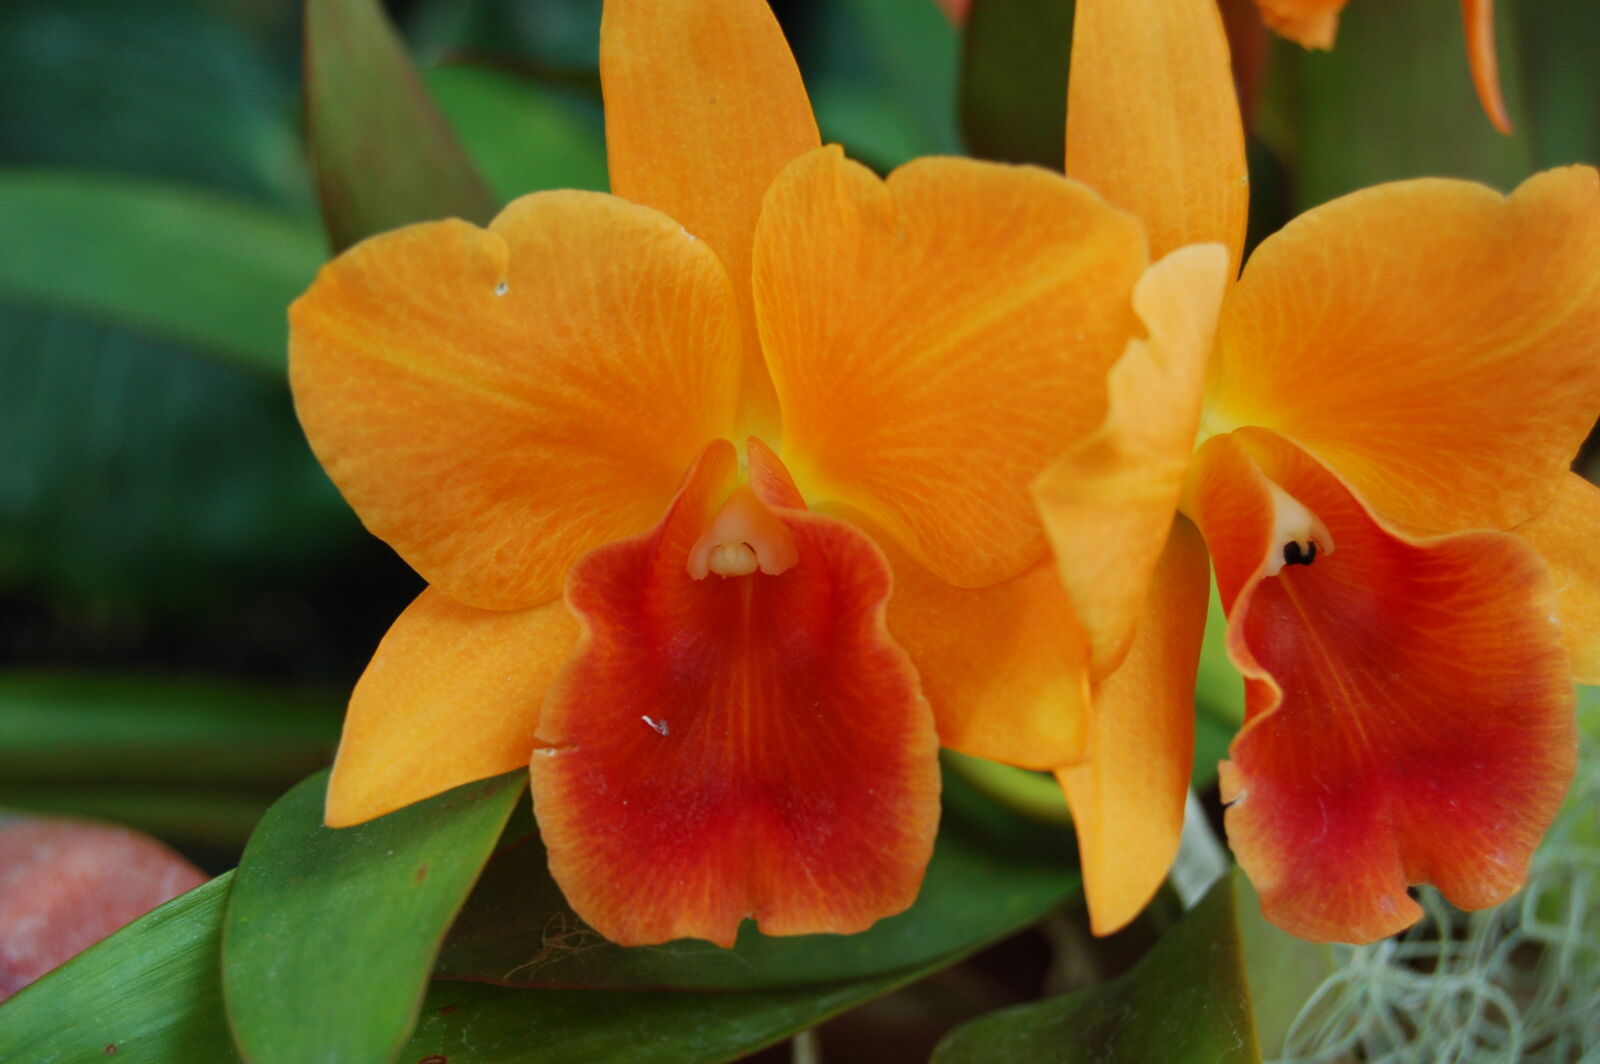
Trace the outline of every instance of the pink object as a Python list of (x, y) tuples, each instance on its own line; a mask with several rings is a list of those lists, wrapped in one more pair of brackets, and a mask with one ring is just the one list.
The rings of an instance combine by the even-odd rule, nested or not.
[(935, 0), (938, 6), (943, 10), (953, 23), (959, 26), (964, 23), (971, 5), (972, 0)]
[(20, 817), (0, 821), (0, 1000), (4, 998), (149, 910), (206, 881), (206, 876), (163, 844), (124, 827), (68, 818)]

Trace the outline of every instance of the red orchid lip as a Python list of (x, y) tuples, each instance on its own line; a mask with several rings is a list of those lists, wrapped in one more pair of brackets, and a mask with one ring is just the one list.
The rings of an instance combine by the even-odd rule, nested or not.
[[(602, 546), (577, 562), (569, 577), (567, 599), (584, 630), (572, 659), (546, 698), (531, 768), (535, 807), (555, 877), (575, 910), (609, 939), (630, 946), (695, 936), (731, 947), (743, 919), (754, 918), (766, 933), (855, 932), (912, 904), (931, 850), (938, 819), (937, 738), (911, 663), (884, 625), (891, 578), (886, 560), (865, 536), (841, 521), (793, 508), (792, 484), (770, 450), (752, 441), (750, 484), (737, 485), (737, 459), (730, 443), (708, 445), (660, 526), (643, 536)], [(733, 533), (771, 535), (770, 521), (782, 526), (795, 557), (781, 572), (691, 576), (689, 560), (697, 548)]]
[[(1228, 651), (1247, 679), (1247, 718), (1221, 774), (1230, 844), (1259, 891), (1268, 918), (1301, 937), (1322, 941), (1371, 941), (1407, 927), (1421, 913), (1405, 889), (1412, 883), (1433, 882), (1458, 907), (1480, 908), (1500, 902), (1522, 884), (1532, 851), (1559, 806), (1575, 765), (1573, 690), (1545, 571), (1535, 551), (1514, 535), (1486, 531), (1415, 540), (1384, 528), (1352, 491), (1308, 453), (1270, 431), (1245, 429), (1208, 441), (1199, 454), (1193, 513), (1206, 536), (1229, 620)], [(1282, 565), (1284, 497), (1338, 539), (1339, 549), (1297, 566)]]

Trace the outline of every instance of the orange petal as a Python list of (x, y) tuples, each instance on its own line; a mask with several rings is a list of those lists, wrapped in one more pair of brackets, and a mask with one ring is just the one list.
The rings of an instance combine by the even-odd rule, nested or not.
[(598, 548), (573, 567), (567, 597), (583, 628), (579, 649), (545, 704), (532, 771), (535, 807), (554, 876), (578, 914), (611, 940), (631, 946), (697, 936), (730, 947), (742, 920), (752, 916), (766, 934), (853, 933), (906, 908), (915, 898), (937, 826), (939, 783), (934, 726), (906, 655), (888, 635), (883, 618), (891, 580), (885, 559), (860, 532), (837, 520), (787, 508), (774, 511), (794, 536), (799, 562), (781, 574), (689, 579), (684, 564), (715, 506), (729, 494), (737, 464), (732, 447), (720, 441), (703, 456), (661, 525), (648, 535)]
[(947, 158), (915, 160), (884, 181), (829, 147), (797, 161), (773, 186), (756, 236), (755, 289), (762, 340), (784, 414), (784, 455), (809, 499), (843, 502), (885, 528), (940, 579), (968, 588), (1015, 577), (1044, 555), (1044, 537), (1027, 492), (1029, 482), (1049, 460), (1105, 416), (1104, 376), (1136, 329), (1129, 293), (1146, 264), (1139, 224), (1081, 186), (1042, 170)]
[(816, 123), (796, 64), (766, 0), (698, 0), (694, 3), (663, 3), (658, 0), (607, 0), (602, 23), (601, 64), (611, 188), (616, 195), (657, 208), (677, 220), (718, 252), (732, 277), (745, 323), (745, 425), (753, 431), (768, 432), (778, 427), (775, 401), (756, 338), (749, 283), (752, 241), (764, 194), (786, 164), (821, 144)]
[(331, 828), (358, 824), (461, 785), (525, 766), (533, 749), (541, 700), (577, 643), (578, 626), (559, 599), (529, 610), (504, 612), (480, 610), (458, 604), (436, 589), (428, 588), (401, 615), (387, 632), (353, 692), (329, 785), (325, 818)]
[(894, 589), (888, 608), (889, 631), (911, 658), (935, 717), (941, 745), (965, 754), (1031, 769), (1050, 769), (1084, 756), (1089, 685), (1082, 632), (1050, 559), (1044, 558), (1016, 577), (979, 589), (956, 588), (929, 572), (892, 539), (861, 518), (855, 521), (883, 550), (894, 572)]
[(1333, 48), (1338, 26), (1339, 15), (1348, 0), (1257, 0), (1263, 20), (1278, 34), (1309, 49), (1327, 50)]
[(737, 399), (738, 325), (731, 287), (717, 258), (664, 215), (600, 193), (551, 192), (518, 199), (486, 231), (456, 220), (413, 226), (363, 242), (325, 267), (310, 290), (291, 307), (291, 377), (297, 410), (317, 456), (365, 523), (435, 586), (465, 604), (498, 610), (527, 607), (557, 597), (567, 565), (595, 545), (649, 528), (672, 498), (681, 473), (706, 441), (728, 433)]
[(1213, 415), (1220, 425), (1262, 425), (1292, 436), (1338, 470), (1384, 518), (1430, 531), (1513, 527), (1543, 509), (1600, 410), (1600, 187), (1593, 168), (1571, 167), (1534, 176), (1507, 198), (1477, 184), (1435, 179), (1400, 182), (1358, 192), (1307, 212), (1259, 246), (1224, 306), (1219, 330)]
[(1497, 131), (1509, 135), (1513, 132), (1509, 116), (1501, 93), (1495, 41), (1494, 0), (1462, 0), (1462, 12), (1466, 35), (1469, 60), (1475, 91), (1486, 114)]
[(1229, 249), (1231, 278), (1238, 270), (1247, 224), (1249, 192), (1243, 130), (1223, 22), (1215, 0), (1077, 0), (1067, 106), (1066, 173), (1099, 189), (1111, 202), (1140, 216), (1148, 232), (1152, 259), (1191, 243), (1219, 242)]
[(1085, 762), (1056, 771), (1073, 815), (1080, 851), (1085, 893), (1094, 934), (1110, 934), (1133, 920), (1164, 880), (1178, 850), (1193, 756), (1194, 732), (1194, 688), (1209, 596), (1209, 569), (1205, 546), (1193, 525), (1179, 516), (1162, 551), (1142, 625), (1123, 664), (1094, 688), (1090, 728), (1090, 756)]
[(1595, 540), (1600, 528), (1600, 489), (1574, 473), (1561, 478), (1554, 500), (1541, 514), (1514, 530), (1539, 551), (1551, 573), (1564, 640), (1577, 683), (1600, 684), (1600, 556), (1596, 553)]
[(1187, 471), (1201, 412), (1206, 368), (1220, 305), (1229, 278), (1226, 255), (1219, 245), (1201, 245), (1175, 251), (1145, 272), (1134, 292), (1134, 305), (1149, 334), (1132, 342), (1108, 378), (1109, 412), (1100, 428), (1057, 460), (1034, 481), (1033, 490), (1064, 583), (1089, 639), (1092, 676), (1102, 678), (1121, 662), (1137, 628), (1150, 577), (1168, 535)]
[[(1531, 853), (1559, 807), (1576, 762), (1573, 693), (1547, 578), (1536, 553), (1515, 535), (1474, 531), (1426, 540), (1403, 537), (1380, 524), (1347, 487), (1307, 453), (1269, 432), (1245, 430), (1208, 441), (1201, 453), (1190, 504), (1209, 544), (1229, 619), (1228, 651), (1247, 679), (1247, 720), (1221, 773), (1230, 843), (1260, 893), (1268, 919), (1304, 939), (1364, 942), (1391, 934), (1414, 922), (1421, 910), (1406, 892), (1407, 883), (1433, 883), (1458, 907), (1476, 909), (1499, 903), (1522, 885)], [(1320, 521), (1323, 549), (1309, 565), (1286, 564), (1269, 576), (1284, 547), (1273, 526), (1295, 508), (1283, 491)]]

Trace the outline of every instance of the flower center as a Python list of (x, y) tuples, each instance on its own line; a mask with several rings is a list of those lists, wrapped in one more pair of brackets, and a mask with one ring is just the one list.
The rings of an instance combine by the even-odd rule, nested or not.
[(1265, 570), (1265, 576), (1276, 576), (1287, 566), (1312, 564), (1320, 554), (1327, 555), (1334, 552), (1333, 538), (1316, 514), (1274, 482), (1268, 481), (1273, 507), (1274, 532)]
[(771, 575), (779, 575), (798, 563), (798, 553), (792, 533), (771, 509), (761, 502), (749, 486), (743, 485), (730, 495), (689, 552), (686, 571), (697, 581), (713, 573), (723, 577), (745, 576), (758, 571)]

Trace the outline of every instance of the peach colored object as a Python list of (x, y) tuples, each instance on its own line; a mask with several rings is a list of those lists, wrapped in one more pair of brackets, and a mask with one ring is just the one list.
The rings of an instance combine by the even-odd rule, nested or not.
[(83, 820), (53, 817), (0, 819), (0, 1000), (13, 993), (146, 912), (206, 881), (206, 875), (155, 839), (123, 827)]

